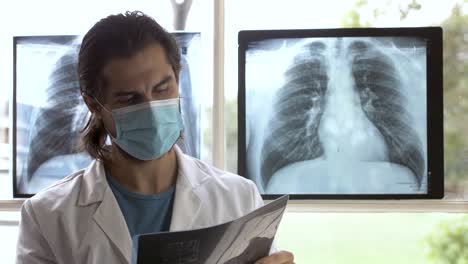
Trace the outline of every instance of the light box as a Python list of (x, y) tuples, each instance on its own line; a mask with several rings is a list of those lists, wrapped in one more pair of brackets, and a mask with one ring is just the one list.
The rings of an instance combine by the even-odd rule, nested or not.
[(265, 199), (274, 198), (284, 194), (290, 194), (291, 199), (410, 199), (443, 198), (443, 104), (442, 73), (442, 29), (437, 27), (421, 28), (371, 28), (245, 31), (239, 32), (239, 90), (238, 94), (239, 150), (238, 162), (239, 174), (254, 181)]
[[(88, 110), (81, 98), (77, 73), (78, 54), (82, 37), (74, 35), (54, 35), (52, 36), (17, 36), (13, 38), (14, 58), (13, 125), (13, 189), (14, 197), (30, 197), (39, 191), (74, 172), (87, 167), (92, 160), (88, 154), (78, 149), (80, 132), (84, 127), (89, 116)], [(181, 109), (184, 126), (184, 139), (177, 142), (183, 152), (196, 158), (200, 158), (201, 142), (201, 97), (202, 84), (190, 74), (192, 70), (201, 68), (201, 34), (196, 32), (172, 32), (178, 43), (181, 54), (181, 69), (179, 81), (179, 94), (181, 98)]]

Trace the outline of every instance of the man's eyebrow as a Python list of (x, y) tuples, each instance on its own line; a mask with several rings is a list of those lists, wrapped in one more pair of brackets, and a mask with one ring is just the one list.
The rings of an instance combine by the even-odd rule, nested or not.
[(154, 89), (159, 87), (172, 80), (172, 76), (170, 75), (165, 76), (160, 82), (159, 82), (152, 87)]
[[(152, 89), (156, 89), (161, 86), (167, 83), (172, 80), (172, 76), (168, 75), (167, 75), (159, 82), (152, 87)], [(132, 91), (118, 91), (112, 94), (117, 97), (123, 96), (126, 96), (138, 94), (138, 92)]]

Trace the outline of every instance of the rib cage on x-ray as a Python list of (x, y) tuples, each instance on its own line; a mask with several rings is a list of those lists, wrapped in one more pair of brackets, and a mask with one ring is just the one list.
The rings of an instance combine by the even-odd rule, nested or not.
[(268, 130), (271, 133), (266, 136), (261, 153), (261, 172), (263, 183), (266, 185), (271, 177), (276, 171), (289, 164), (300, 161), (315, 159), (323, 154), (323, 148), (318, 137), (318, 128), (320, 124), (320, 118), (323, 112), (324, 103), (324, 96), (327, 88), (328, 82), (326, 59), (322, 53), (326, 47), (322, 42), (316, 42), (307, 45), (301, 49), (301, 51), (295, 58), (293, 64), (287, 71), (285, 75), (287, 82), (278, 92), (274, 103), (275, 107), (272, 114), (274, 120), (270, 121)]
[(29, 182), (35, 171), (46, 161), (56, 156), (69, 154), (77, 152), (75, 147), (79, 136), (79, 130), (84, 126), (87, 112), (83, 102), (80, 97), (78, 80), (76, 75), (77, 69), (77, 57), (78, 45), (73, 45), (68, 52), (67, 52), (56, 62), (49, 78), (50, 84), (46, 89), (47, 97), (47, 107), (41, 109), (38, 114), (36, 119), (32, 126), (31, 133), (31, 139), (28, 157), (27, 176)]
[(392, 162), (408, 167), (414, 174), (418, 183), (421, 184), (422, 179), (425, 169), (422, 144), (416, 132), (411, 125), (412, 121), (409, 113), (406, 109), (404, 97), (401, 90), (402, 86), (401, 78), (395, 66), (388, 56), (369, 43), (359, 41), (351, 44), (349, 51), (354, 58), (352, 64), (352, 72), (355, 82), (355, 88), (358, 93), (361, 100), (361, 105), (364, 112), (369, 119), (378, 129), (384, 138), (388, 149), (388, 159)]
[(388, 161), (405, 166), (411, 170), (414, 175), (416, 182), (420, 185), (425, 172), (425, 162), (422, 144), (413, 126), (410, 114), (406, 108), (407, 103), (403, 94), (401, 76), (390, 56), (379, 48), (379, 42), (363, 41), (355, 41), (345, 44), (338, 38), (331, 47), (320, 40), (303, 45), (284, 75), (285, 81), (283, 86), (279, 88), (272, 103), (273, 107), (270, 120), (267, 124), (260, 154), (260, 173), (263, 187), (267, 186), (270, 179), (280, 169), (290, 164), (297, 162), (315, 159), (324, 156), (324, 149), (319, 136), (319, 128), (324, 108), (327, 104), (326, 97), (328, 83), (331, 77), (329, 61), (331, 56), (343, 58), (340, 63), (348, 63), (351, 68), (351, 78), (354, 82), (353, 91), (358, 93), (362, 110), (382, 135), (387, 148)]
[[(78, 153), (77, 145), (80, 131), (84, 126), (87, 119), (88, 111), (80, 95), (77, 69), (79, 42), (74, 40), (67, 44), (71, 48), (59, 58), (51, 70), (48, 87), (46, 89), (47, 99), (46, 106), (40, 109), (34, 122), (31, 126), (29, 152), (27, 158), (27, 170), (20, 184), (28, 184), (23, 181), (30, 182), (40, 166), (52, 158), (64, 155)], [(182, 67), (179, 80), (179, 90), (181, 98), (181, 108), (184, 125), (184, 138), (176, 142), (186, 154), (200, 158), (200, 126), (199, 122), (200, 108), (194, 100), (195, 96), (191, 81), (189, 63), (186, 52), (191, 40), (198, 33), (176, 33), (175, 37), (181, 47), (182, 55), (181, 61)]]

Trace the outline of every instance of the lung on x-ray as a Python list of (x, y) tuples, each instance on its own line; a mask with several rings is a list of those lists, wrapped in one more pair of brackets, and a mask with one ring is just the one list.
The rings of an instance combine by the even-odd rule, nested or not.
[[(81, 36), (22, 36), (14, 37), (14, 65), (13, 122), (13, 169), (14, 197), (29, 197), (58, 180), (80, 169), (87, 167), (91, 161), (91, 157), (85, 153), (77, 151), (77, 145), (80, 131), (86, 123), (89, 113), (80, 95), (77, 74), (77, 67), (79, 47), (81, 43)], [(183, 138), (176, 143), (186, 154), (200, 158), (201, 138), (200, 123), (201, 103), (200, 93), (201, 85), (190, 74), (190, 70), (200, 68), (201, 58), (200, 33), (182, 32), (173, 33), (180, 47), (182, 56), (181, 61), (182, 67), (179, 80), (179, 92), (181, 99), (181, 110), (185, 129)]]
[(239, 35), (239, 173), (254, 181), (264, 196), (291, 194), (297, 198), (439, 198), (443, 196), (442, 85), (440, 28), (410, 28), (404, 29), (340, 29), (318, 30), (242, 31)]

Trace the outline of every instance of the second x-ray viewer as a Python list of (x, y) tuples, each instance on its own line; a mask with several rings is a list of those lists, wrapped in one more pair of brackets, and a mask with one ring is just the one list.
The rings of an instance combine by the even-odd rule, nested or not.
[[(424, 42), (414, 38), (327, 38), (329, 39), (279, 40), (262, 41), (251, 46), (246, 58), (246, 94), (248, 175), (262, 187), (264, 193), (276, 194), (287, 193), (344, 194), (411, 194), (427, 192), (426, 157), (426, 75)], [(255, 98), (269, 101), (267, 108), (264, 103)]]

